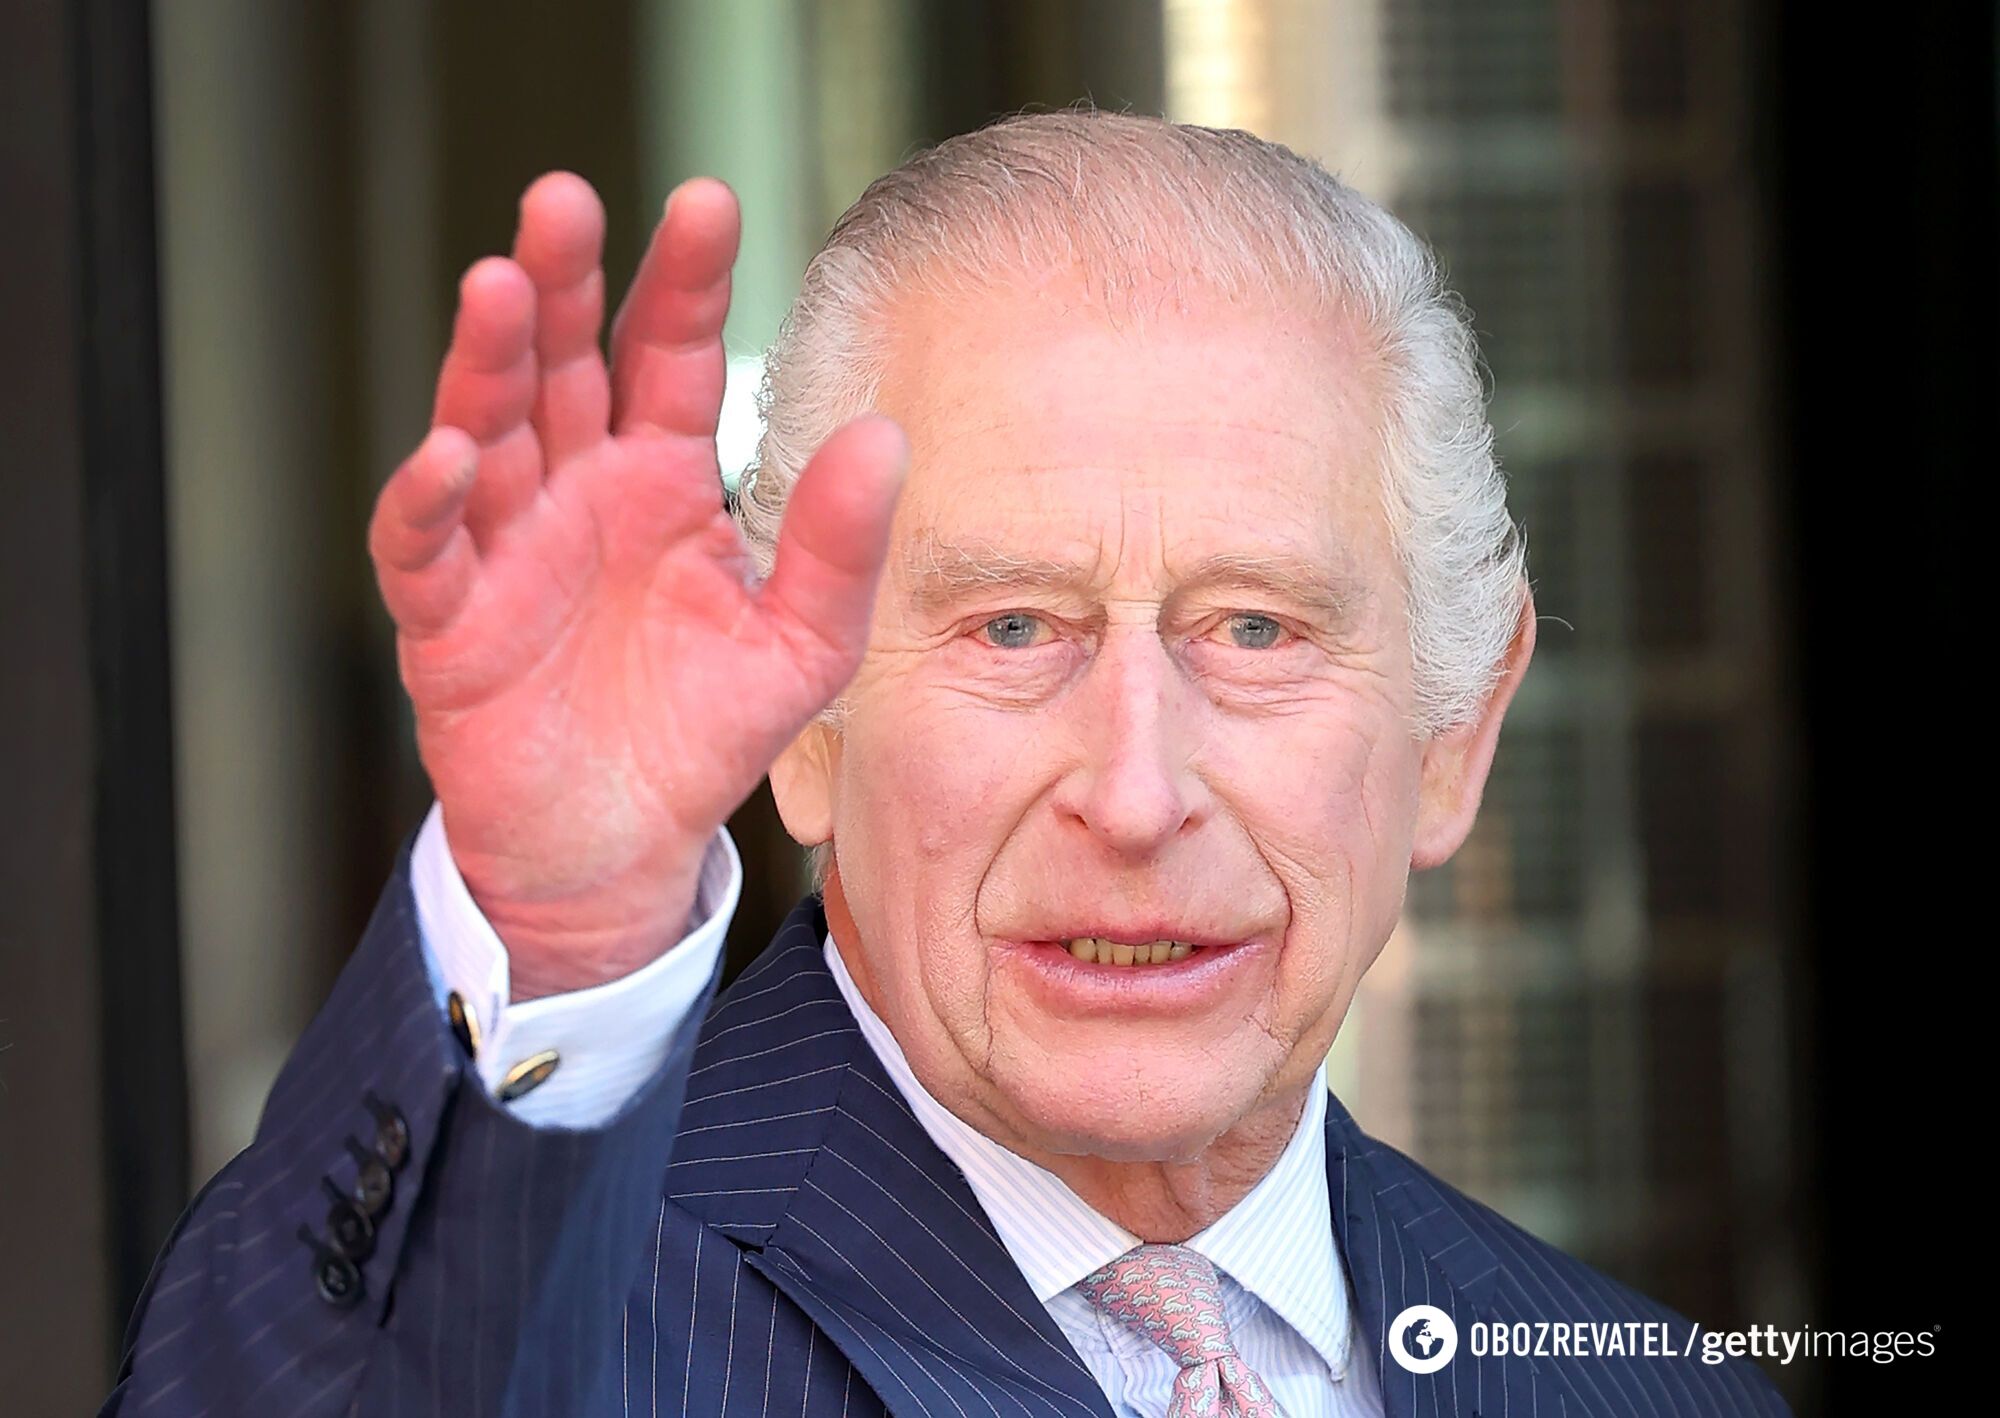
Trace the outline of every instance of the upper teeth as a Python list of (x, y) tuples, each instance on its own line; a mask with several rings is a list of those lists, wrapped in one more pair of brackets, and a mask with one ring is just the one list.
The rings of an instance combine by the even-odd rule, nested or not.
[(1086, 963), (1119, 965), (1154, 964), (1187, 958), (1195, 947), (1188, 942), (1163, 940), (1139, 944), (1128, 944), (1095, 937), (1083, 937), (1067, 941), (1067, 948), (1074, 958)]

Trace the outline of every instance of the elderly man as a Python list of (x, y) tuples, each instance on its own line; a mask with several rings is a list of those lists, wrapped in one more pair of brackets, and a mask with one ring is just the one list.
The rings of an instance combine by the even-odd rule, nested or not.
[[(137, 1315), (115, 1413), (1201, 1415), (1782, 1413), (1759, 1372), (1687, 1354), (1692, 1326), (1540, 1243), (1364, 1134), (1325, 1088), (1324, 1056), (1401, 909), (1408, 872), (1446, 860), (1468, 833), (1536, 624), (1486, 420), (1472, 335), (1417, 238), (1313, 164), (1256, 138), (1130, 117), (1066, 113), (1014, 119), (922, 154), (864, 193), (812, 263), (769, 366), (767, 435), (732, 518), (713, 453), (737, 207), (712, 180), (675, 192), (602, 356), (601, 206), (577, 177), (544, 177), (525, 196), (514, 253), (468, 272), (430, 434), (382, 491), (370, 540), (437, 805), (411, 842), (349, 967), (272, 1092), (256, 1141), (205, 1190), (170, 1241)], [(722, 823), (765, 775), (821, 883), (739, 981), (710, 998), (741, 871)], [(1596, 1322), (1585, 1350), (1472, 1342), (1471, 1327)]]

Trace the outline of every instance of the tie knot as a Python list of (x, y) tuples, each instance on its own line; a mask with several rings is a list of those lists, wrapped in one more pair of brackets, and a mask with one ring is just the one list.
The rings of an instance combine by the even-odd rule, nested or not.
[(1147, 1244), (1137, 1247), (1079, 1282), (1080, 1289), (1099, 1309), (1125, 1327), (1165, 1349), (1183, 1368), (1212, 1361), (1234, 1352), (1215, 1268), (1206, 1257), (1182, 1245)]

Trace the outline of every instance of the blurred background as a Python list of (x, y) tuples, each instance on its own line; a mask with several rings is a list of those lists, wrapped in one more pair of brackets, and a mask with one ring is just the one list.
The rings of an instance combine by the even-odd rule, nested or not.
[[(85, 1412), (107, 1388), (122, 1318), (190, 1191), (250, 1138), (266, 1087), (357, 938), (395, 852), (429, 803), (363, 545), (376, 487), (421, 435), (459, 271), (509, 242), (518, 192), (548, 167), (585, 173), (608, 202), (610, 283), (620, 290), (670, 187), (696, 172), (727, 178), (745, 205), (722, 454), (732, 473), (754, 445), (757, 364), (822, 233), (864, 184), (915, 148), (1016, 109), (1080, 101), (1253, 130), (1316, 156), (1431, 238), (1476, 315), (1494, 386), (1493, 412), (1545, 624), (1473, 839), (1448, 867), (1415, 880), (1399, 940), (1368, 979), (1333, 1060), (1337, 1089), (1365, 1124), (1499, 1210), (1706, 1324), (1916, 1329), (1944, 1318), (1951, 1193), (1932, 1182), (1966, 1130), (1942, 1110), (1967, 1077), (1945, 1054), (1949, 899), (1965, 888), (1961, 719), (1945, 710), (1945, 617), (1961, 601), (1953, 538), (1975, 421), (1991, 397), (1995, 43), (1991, 5), (1918, 4), (1838, 32), (1822, 7), (1768, 0), (803, 0), (357, 0), (343, 4), (10, 0), (0, 32), (6, 227), (0, 740), (7, 804), (0, 859), (0, 1411)], [(802, 864), (762, 795), (733, 824), (751, 883), (730, 947), (747, 959), (804, 887)], [(1802, 1413), (1859, 1412), (1928, 1392), (1936, 1374), (1822, 1361), (1778, 1375)]]

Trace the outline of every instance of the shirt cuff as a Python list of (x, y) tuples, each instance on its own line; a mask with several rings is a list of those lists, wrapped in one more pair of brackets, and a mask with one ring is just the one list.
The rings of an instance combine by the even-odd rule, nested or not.
[(480, 1041), (474, 1065), (488, 1091), (496, 1095), (509, 1070), (545, 1051), (555, 1051), (559, 1061), (543, 1082), (507, 1105), (510, 1111), (533, 1126), (576, 1129), (599, 1127), (619, 1112), (657, 1070), (713, 972), (741, 893), (743, 874), (739, 856), (726, 830), (720, 828), (704, 854), (689, 931), (680, 940), (637, 971), (590, 988), (513, 1004), (507, 949), (476, 904), (449, 851), (440, 804), (434, 802), (415, 841), (410, 872), (426, 966), (440, 1010), (454, 991), (476, 1022)]

